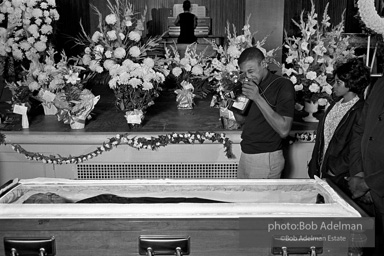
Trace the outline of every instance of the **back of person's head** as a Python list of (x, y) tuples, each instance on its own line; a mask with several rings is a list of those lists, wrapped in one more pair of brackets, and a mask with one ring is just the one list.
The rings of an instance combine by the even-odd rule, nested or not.
[(240, 54), (238, 61), (238, 63), (239, 65), (247, 61), (251, 60), (255, 60), (259, 61), (260, 64), (264, 59), (265, 57), (262, 51), (256, 47), (250, 47), (246, 49)]
[(183, 10), (186, 11), (190, 10), (191, 6), (191, 2), (188, 0), (187, 0), (183, 2)]
[(345, 87), (350, 89), (349, 90), (355, 93), (361, 95), (370, 83), (370, 69), (366, 66), (362, 60), (356, 57), (356, 58), (349, 59), (346, 63), (341, 64), (337, 66), (333, 73), (336, 76), (345, 83)]

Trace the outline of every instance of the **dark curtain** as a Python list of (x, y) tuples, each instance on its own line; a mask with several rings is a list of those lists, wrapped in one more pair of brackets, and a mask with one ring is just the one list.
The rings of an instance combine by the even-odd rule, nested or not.
[(57, 51), (61, 52), (63, 49), (68, 56), (76, 56), (82, 54), (84, 48), (76, 44), (73, 37), (77, 37), (81, 31), (80, 21), (83, 26), (86, 33), (89, 34), (90, 32), (90, 11), (89, 0), (56, 0), (57, 8), (60, 18), (56, 24), (56, 31), (54, 40), (54, 44)]

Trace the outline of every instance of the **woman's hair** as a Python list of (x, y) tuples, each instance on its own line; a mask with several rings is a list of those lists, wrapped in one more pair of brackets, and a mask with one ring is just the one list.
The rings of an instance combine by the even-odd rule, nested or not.
[(183, 10), (186, 11), (190, 10), (191, 6), (191, 2), (188, 0), (187, 0), (183, 2)]
[(352, 58), (345, 63), (341, 64), (334, 70), (333, 74), (345, 83), (345, 87), (350, 89), (350, 91), (355, 93), (359, 95), (363, 93), (366, 88), (370, 83), (370, 70), (364, 63), (361, 59), (357, 58)]

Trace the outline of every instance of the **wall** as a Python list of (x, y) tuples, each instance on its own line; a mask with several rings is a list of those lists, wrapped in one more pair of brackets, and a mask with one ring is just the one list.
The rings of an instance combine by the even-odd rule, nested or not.
[[(260, 0), (256, 1), (252, 0), (246, 0), (246, 7), (245, 18), (250, 17), (250, 27), (252, 32), (256, 32), (255, 39), (261, 41), (264, 37), (269, 36), (264, 46), (267, 51), (273, 49), (277, 47), (281, 47), (283, 40), (283, 32), (284, 10), (284, 1), (280, 0)], [(277, 58), (278, 61), (281, 61), (281, 50), (279, 50)]]

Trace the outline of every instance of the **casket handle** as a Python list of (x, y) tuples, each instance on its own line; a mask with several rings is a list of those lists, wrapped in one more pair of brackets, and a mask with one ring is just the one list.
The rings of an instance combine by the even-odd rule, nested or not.
[(317, 256), (316, 249), (316, 248), (317, 247), (313, 246), (309, 249), (311, 249), (311, 254), (309, 255), (313, 256)]
[(288, 256), (288, 254), (287, 247), (283, 246), (282, 249), (282, 256)]
[(52, 235), (52, 237), (48, 237), (44, 238), (40, 237), (33, 238), (27, 237), (23, 238), (17, 237), (4, 237), (4, 248), (6, 256), (32, 255), (47, 256), (52, 256), (56, 255), (55, 243), (55, 239)]
[[(284, 246), (282, 247), (281, 248), (281, 253), (280, 251), (279, 255), (281, 254), (283, 256), (289, 256), (288, 252), (288, 248)], [(310, 247), (310, 256), (317, 256), (316, 248), (317, 247), (314, 246)], [(297, 253), (296, 251), (295, 254)]]
[(271, 253), (274, 255), (280, 255), (287, 256), (291, 254), (304, 254), (312, 256), (316, 256), (323, 253), (323, 243), (321, 239), (314, 241), (307, 242), (301, 241), (297, 241), (293, 239), (291, 240), (284, 238), (284, 236), (273, 236), (272, 238), (272, 242)]
[(190, 237), (184, 237), (168, 236), (160, 235), (162, 236), (155, 235), (151, 236), (149, 235), (144, 235), (139, 237), (139, 255), (153, 256), (156, 255), (177, 255), (175, 256), (189, 255), (190, 251)]

